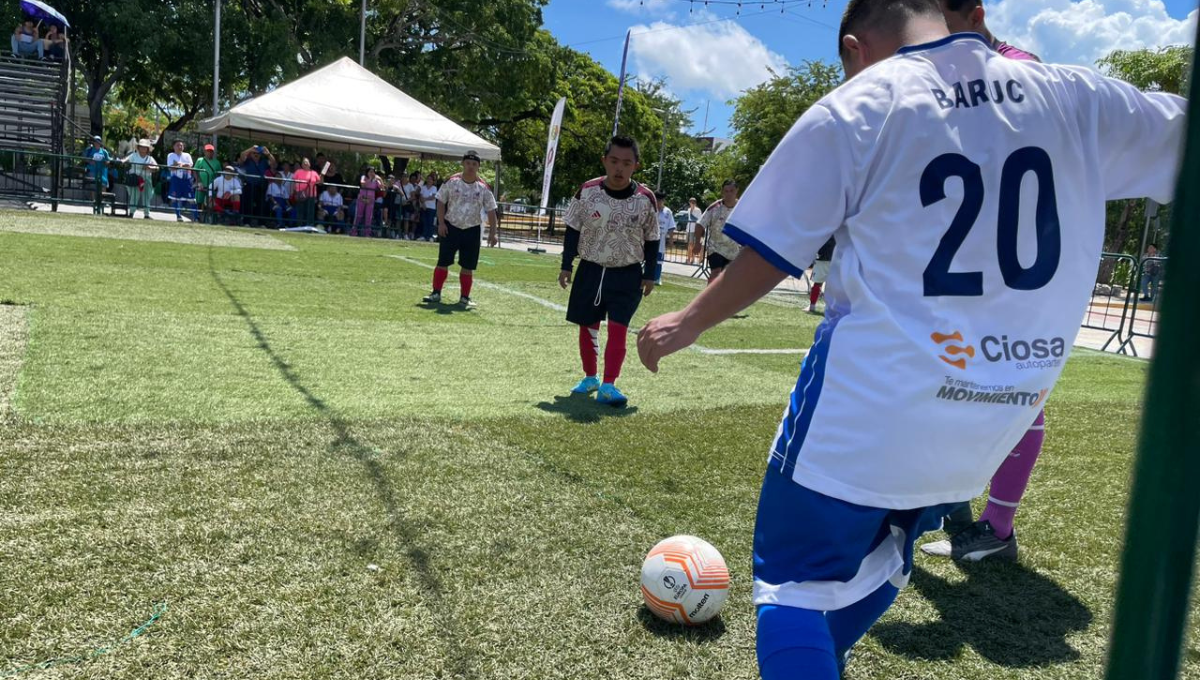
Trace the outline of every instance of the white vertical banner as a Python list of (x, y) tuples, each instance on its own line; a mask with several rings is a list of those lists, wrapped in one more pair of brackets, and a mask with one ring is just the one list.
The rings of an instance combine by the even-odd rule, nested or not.
[(566, 101), (565, 97), (559, 99), (556, 105), (550, 122), (544, 167), (544, 175), (541, 199), (541, 214), (545, 214), (549, 202), (552, 174), (555, 162), (558, 143), (561, 131), (561, 123)]

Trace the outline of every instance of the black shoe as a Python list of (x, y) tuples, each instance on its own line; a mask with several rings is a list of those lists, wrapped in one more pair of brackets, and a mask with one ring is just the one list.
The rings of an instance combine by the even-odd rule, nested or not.
[(996, 537), (994, 529), (988, 520), (975, 523), (968, 529), (954, 536), (951, 540), (952, 547), (951, 558), (956, 561), (977, 562), (987, 559), (1017, 561), (1018, 548), (1015, 530), (1007, 540)]
[(441, 304), (441, 295), (440, 291), (434, 291), (429, 295), (424, 297), (423, 300), (424, 303), (433, 304)]
[(461, 296), (458, 304), (465, 309), (476, 309), (476, 304), (467, 296)]

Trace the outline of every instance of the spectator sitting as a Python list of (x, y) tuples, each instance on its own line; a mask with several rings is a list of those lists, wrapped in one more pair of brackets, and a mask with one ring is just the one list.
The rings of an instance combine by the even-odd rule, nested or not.
[(17, 26), (11, 38), (12, 53), (14, 57), (23, 58), (30, 56), (36, 53), (39, 59), (44, 59), (44, 48), (43, 41), (39, 39), (38, 31), (32, 20), (27, 19)]
[(317, 211), (317, 220), (327, 226), (326, 233), (333, 233), (340, 228), (344, 221), (343, 198), (340, 194), (340, 188), (329, 184), (319, 198), (319, 207)]
[(65, 59), (66, 49), (66, 37), (64, 32), (55, 24), (51, 24), (48, 28), (45, 37), (41, 42), (43, 47), (44, 58), (50, 60), (61, 61)]
[(243, 185), (233, 165), (226, 165), (224, 173), (220, 174), (213, 180), (210, 193), (216, 215), (230, 218), (226, 223), (237, 224), (241, 209), (241, 197), (243, 193)]
[[(294, 221), (295, 211), (290, 202), (288, 187), (284, 185), (282, 176), (274, 175), (269, 180), (267, 195), (275, 216), (277, 226), (281, 228), (288, 226)], [(285, 224), (285, 219), (289, 224)]]

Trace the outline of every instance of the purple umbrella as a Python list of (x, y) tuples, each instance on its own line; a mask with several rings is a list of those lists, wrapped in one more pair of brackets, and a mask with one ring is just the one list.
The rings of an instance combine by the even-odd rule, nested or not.
[(20, 7), (27, 15), (45, 22), (59, 24), (68, 28), (70, 27), (69, 21), (60, 13), (52, 7), (40, 0), (20, 0)]

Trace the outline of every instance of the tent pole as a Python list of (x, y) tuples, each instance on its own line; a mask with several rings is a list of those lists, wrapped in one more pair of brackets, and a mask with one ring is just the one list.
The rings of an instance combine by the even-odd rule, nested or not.
[[(499, 202), (501, 194), (501, 175), (502, 163), (500, 160), (496, 160), (494, 164), (495, 176), (495, 187), (494, 189), (495, 199)], [(497, 222), (496, 232), (497, 245), (499, 242), (499, 214), (497, 214)]]

